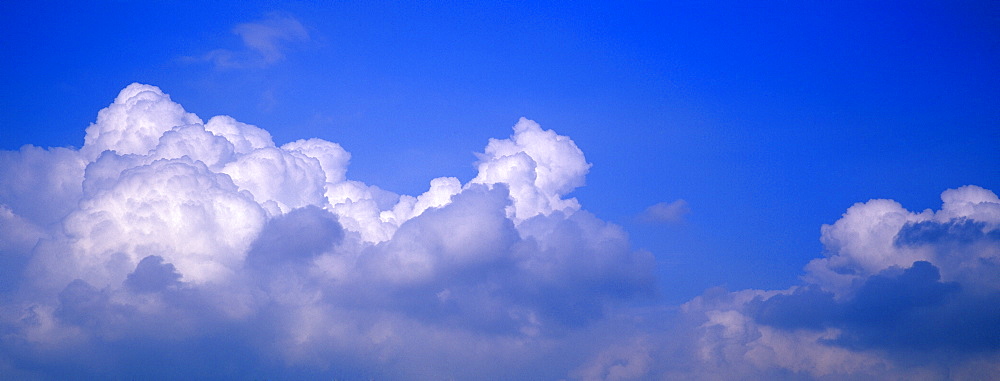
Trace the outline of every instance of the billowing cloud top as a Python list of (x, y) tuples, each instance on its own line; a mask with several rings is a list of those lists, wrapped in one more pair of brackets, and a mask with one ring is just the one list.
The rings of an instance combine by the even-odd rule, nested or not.
[[(346, 178), (350, 155), (337, 144), (319, 139), (299, 140), (278, 147), (266, 131), (221, 115), (205, 121), (184, 109), (156, 86), (133, 84), (124, 89), (88, 129), (81, 149), (23, 147), (19, 152), (3, 152), (0, 203), (6, 269), (16, 274), (7, 287), (15, 301), (6, 305), (3, 323), (9, 337), (4, 346), (7, 367), (24, 371), (40, 359), (77, 364), (85, 374), (130, 374), (120, 361), (130, 343), (196, 352), (206, 338), (236, 329), (232, 345), (274, 362), (272, 370), (291, 364), (304, 364), (306, 370), (359, 375), (396, 363), (390, 375), (475, 371), (489, 360), (466, 350), (472, 345), (499, 356), (521, 356), (521, 350), (548, 352), (551, 338), (601, 317), (612, 303), (652, 292), (653, 261), (650, 253), (631, 251), (624, 231), (581, 210), (578, 201), (565, 195), (582, 184), (589, 165), (573, 140), (521, 118), (509, 139), (491, 140), (479, 160), (479, 174), (466, 185), (449, 176), (431, 180), (428, 191), (418, 196), (399, 195)], [(423, 353), (423, 345), (452, 355)]]
[(683, 309), (699, 334), (696, 361), (717, 365), (711, 377), (731, 378), (741, 374), (812, 379), (880, 378), (885, 379), (989, 379), (1000, 373), (1000, 199), (992, 192), (974, 185), (944, 191), (940, 211), (911, 212), (893, 200), (874, 200), (853, 205), (835, 224), (822, 226), (821, 240), (826, 248), (826, 258), (815, 259), (806, 266), (803, 285), (780, 291), (745, 290), (731, 293), (715, 289), (686, 304)]
[[(821, 229), (827, 255), (808, 264), (801, 285), (785, 290), (710, 291), (675, 310), (655, 305), (654, 256), (631, 248), (625, 231), (588, 213), (568, 194), (583, 184), (590, 165), (573, 141), (529, 120), (519, 119), (508, 139), (491, 139), (477, 161), (478, 174), (466, 184), (451, 176), (432, 179), (423, 195), (400, 195), (348, 178), (349, 153), (337, 144), (317, 138), (277, 145), (267, 131), (221, 115), (202, 121), (153, 85), (131, 84), (96, 117), (80, 149), (24, 147), (17, 151), (0, 151), (0, 269), (0, 374), (10, 378), (338, 378), (647, 379), (816, 378), (981, 376), (1000, 373), (1000, 267), (1000, 201), (993, 192), (972, 185), (945, 191), (941, 211), (910, 212), (892, 200), (874, 200), (850, 207), (841, 219)], [(689, 208), (681, 201), (651, 206), (644, 217), (654, 222), (679, 221)]]

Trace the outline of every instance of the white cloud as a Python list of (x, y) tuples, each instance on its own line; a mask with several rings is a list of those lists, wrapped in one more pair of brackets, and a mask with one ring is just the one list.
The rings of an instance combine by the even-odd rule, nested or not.
[(218, 280), (228, 276), (240, 266), (244, 253), (264, 222), (264, 210), (245, 192), (241, 192), (227, 176), (210, 172), (203, 163), (180, 159), (161, 160), (122, 171), (112, 187), (96, 191), (80, 203), (80, 208), (65, 219), (63, 226), (74, 250), (67, 260), (76, 262), (71, 275), (100, 287), (121, 282), (142, 258), (157, 254), (176, 266), (186, 281), (199, 282)]
[(991, 261), (1000, 256), (1000, 248), (986, 246), (970, 252), (976, 253), (971, 257), (953, 250), (939, 251), (940, 245), (905, 244), (897, 239), (915, 227), (953, 223), (958, 219), (970, 219), (983, 225), (970, 227), (984, 233), (1000, 227), (1000, 202), (994, 192), (975, 186), (965, 186), (942, 192), (942, 208), (938, 211), (927, 210), (917, 213), (906, 210), (897, 202), (890, 200), (873, 200), (850, 207), (840, 220), (831, 225), (823, 225), (821, 240), (827, 249), (827, 257), (814, 260), (807, 265), (807, 280), (839, 295), (850, 293), (859, 286), (860, 281), (891, 267), (907, 267), (916, 261), (928, 261), (939, 267), (945, 281), (961, 279), (963, 273), (980, 260)]
[(100, 111), (96, 122), (87, 128), (84, 147), (80, 151), (87, 160), (93, 160), (105, 150), (109, 150), (121, 155), (131, 154), (146, 155), (156, 147), (162, 135), (175, 127), (191, 124), (201, 124), (202, 122), (196, 115), (188, 113), (178, 104), (171, 101), (170, 97), (154, 86), (133, 84), (122, 91), (110, 106)]
[[(561, 378), (588, 350), (576, 349), (563, 356), (565, 331), (585, 331), (614, 305), (652, 293), (653, 261), (650, 253), (631, 251), (624, 231), (581, 210), (577, 200), (562, 198), (583, 183), (589, 165), (572, 140), (522, 118), (509, 139), (491, 140), (480, 160), (480, 175), (466, 185), (449, 176), (431, 180), (428, 191), (418, 196), (397, 195), (346, 177), (350, 154), (334, 143), (308, 138), (276, 147), (267, 131), (220, 115), (203, 122), (153, 85), (129, 85), (87, 130), (81, 150), (26, 148), (0, 155), (5, 173), (0, 191), (0, 236), (4, 255), (23, 259), (2, 263), (21, 275), (17, 301), (3, 305), (0, 326), (6, 332), (0, 355), (7, 367), (59, 378), (58, 368), (93, 375), (144, 375), (133, 356), (144, 349), (125, 349), (137, 341), (152, 354), (170, 353), (187, 361), (235, 361), (207, 354), (223, 348), (247, 355), (236, 367), (252, 374), (288, 375), (291, 369), (304, 369), (302, 375), (379, 375), (396, 378), (480, 374), (485, 369), (499, 375), (545, 374)], [(250, 27), (244, 36), (267, 47), (268, 34)], [(192, 377), (222, 376), (204, 368), (185, 363)], [(23, 174), (33, 190), (12, 179)], [(641, 368), (623, 368), (614, 372), (628, 375)]]
[(87, 162), (78, 151), (65, 148), (56, 148), (46, 149), (26, 144), (18, 151), (0, 151), (0, 199), (13, 213), (37, 225), (46, 226), (58, 222), (75, 208), (82, 195), (82, 183)]
[[(1000, 372), (1000, 334), (987, 328), (1000, 325), (1000, 202), (994, 192), (971, 185), (943, 192), (940, 211), (911, 212), (889, 199), (852, 205), (840, 220), (821, 229), (827, 255), (808, 264), (801, 285), (785, 290), (711, 290), (676, 309), (653, 304), (655, 261), (651, 253), (631, 250), (626, 231), (587, 212), (568, 194), (583, 184), (590, 165), (573, 141), (524, 118), (518, 121), (508, 139), (491, 139), (478, 160), (478, 175), (466, 185), (451, 176), (432, 179), (423, 195), (399, 195), (348, 178), (349, 153), (335, 143), (313, 138), (276, 146), (267, 131), (220, 115), (203, 122), (154, 86), (132, 84), (98, 115), (81, 149), (25, 147), (0, 153), (0, 265), (9, 276), (0, 287), (0, 368), (7, 374), (45, 378), (90, 377), (148, 378), (166, 369), (179, 378), (309, 378), (688, 379), (809, 379), (982, 377)], [(688, 212), (685, 201), (650, 206), (645, 216), (653, 221), (674, 222)]]
[[(1000, 204), (995, 193), (972, 185), (944, 191), (940, 211), (910, 212), (893, 200), (873, 200), (853, 205), (835, 224), (823, 226), (822, 237), (827, 256), (808, 263), (803, 285), (776, 291), (748, 290), (737, 291), (711, 290), (682, 306), (682, 316), (674, 330), (695, 334), (670, 341), (663, 336), (653, 351), (671, 357), (648, 374), (673, 378), (716, 379), (744, 378), (821, 379), (974, 379), (1000, 370), (1000, 333), (995, 330), (999, 322), (1000, 285), (996, 276), (1000, 266)], [(698, 354), (687, 358), (671, 353), (680, 350)], [(695, 364), (678, 368), (677, 363)]]
[(558, 135), (551, 130), (542, 130), (538, 124), (522, 117), (514, 127), (515, 134), (508, 139), (490, 139), (484, 153), (479, 155), (478, 174), (471, 182), (486, 184), (503, 183), (508, 184), (514, 205), (511, 210), (511, 216), (519, 221), (541, 214), (547, 215), (555, 211), (573, 212), (581, 207), (575, 198), (565, 199), (561, 197), (584, 184), (585, 176), (592, 164), (587, 163), (581, 150), (567, 137)]

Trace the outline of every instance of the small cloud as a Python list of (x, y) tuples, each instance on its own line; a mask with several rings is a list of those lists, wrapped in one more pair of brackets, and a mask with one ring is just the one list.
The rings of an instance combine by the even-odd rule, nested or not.
[(232, 31), (241, 37), (245, 46), (259, 54), (265, 63), (272, 63), (283, 59), (287, 43), (304, 42), (311, 40), (308, 32), (298, 20), (290, 16), (278, 14), (270, 14), (266, 19), (256, 22), (239, 24)]
[(182, 57), (182, 61), (189, 62), (209, 62), (218, 68), (234, 68), (263, 67), (271, 65), (284, 59), (286, 52), (296, 45), (309, 42), (311, 38), (306, 28), (294, 17), (280, 13), (271, 13), (262, 20), (239, 24), (233, 28), (232, 32), (241, 38), (243, 46), (239, 49), (214, 49), (198, 57)]
[(687, 202), (681, 198), (670, 203), (662, 202), (655, 204), (647, 208), (637, 219), (641, 222), (651, 224), (674, 224), (683, 222), (686, 215), (690, 212), (690, 208)]

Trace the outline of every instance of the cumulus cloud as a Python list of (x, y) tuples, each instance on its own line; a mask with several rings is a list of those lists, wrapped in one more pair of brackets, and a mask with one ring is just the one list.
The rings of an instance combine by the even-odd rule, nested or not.
[[(349, 178), (350, 154), (336, 143), (310, 138), (277, 146), (266, 130), (221, 115), (204, 120), (190, 113), (155, 86), (133, 84), (125, 88), (86, 131), (81, 149), (33, 147), (0, 153), (0, 263), (5, 275), (0, 287), (0, 371), (15, 378), (172, 378), (605, 379), (732, 379), (985, 378), (1000, 371), (1000, 271), (1000, 201), (993, 192), (972, 185), (943, 192), (941, 210), (913, 212), (888, 199), (855, 204), (837, 221), (820, 229), (826, 255), (805, 267), (802, 284), (785, 290), (711, 290), (679, 307), (658, 305), (653, 254), (631, 248), (626, 231), (587, 212), (570, 193), (582, 184), (591, 165), (571, 139), (522, 117), (507, 138), (491, 139), (477, 159), (478, 174), (466, 184), (453, 177), (432, 178), (422, 195), (400, 195)], [(688, 206), (680, 200), (651, 206), (645, 216), (661, 223), (683, 218)]]
[(731, 292), (715, 288), (683, 305), (674, 332), (681, 331), (673, 342), (643, 343), (650, 352), (665, 359), (648, 373), (650, 377), (717, 379), (745, 378), (776, 379), (983, 379), (1000, 370), (1000, 280), (997, 266), (1000, 256), (1000, 201), (993, 192), (973, 185), (942, 192), (942, 209), (911, 212), (892, 200), (873, 200), (851, 206), (839, 221), (821, 228), (826, 257), (810, 261), (803, 276), (803, 284), (784, 290), (746, 290)]
[[(522, 118), (508, 139), (492, 139), (479, 157), (479, 174), (465, 185), (451, 176), (431, 180), (425, 194), (399, 195), (347, 178), (350, 155), (337, 144), (319, 139), (298, 140), (278, 147), (266, 131), (221, 115), (202, 121), (153, 85), (133, 84), (123, 90), (88, 129), (81, 149), (25, 147), (15, 152), (1, 152), (0, 233), (4, 270), (15, 275), (4, 288), (0, 355), (4, 368), (31, 376), (59, 378), (69, 375), (142, 378), (167, 369), (181, 377), (318, 376), (424, 378), (439, 375), (466, 377), (483, 372), (514, 377), (545, 374), (560, 378), (586, 350), (566, 351), (565, 335), (598, 325), (617, 306), (653, 295), (653, 255), (631, 249), (625, 231), (586, 212), (567, 194), (582, 184), (590, 165), (572, 140)], [(267, 54), (281, 38), (273, 29), (248, 25), (239, 29), (249, 45)]]
[(577, 187), (584, 185), (584, 178), (591, 165), (587, 163), (581, 150), (567, 137), (558, 135), (550, 130), (542, 130), (538, 124), (522, 117), (514, 127), (515, 134), (509, 139), (491, 139), (483, 154), (479, 154), (478, 175), (471, 182), (487, 184), (505, 183), (509, 188), (514, 205), (509, 210), (510, 216), (520, 221), (539, 214), (547, 215), (555, 211), (573, 212), (581, 207), (575, 198), (565, 199), (561, 198)]

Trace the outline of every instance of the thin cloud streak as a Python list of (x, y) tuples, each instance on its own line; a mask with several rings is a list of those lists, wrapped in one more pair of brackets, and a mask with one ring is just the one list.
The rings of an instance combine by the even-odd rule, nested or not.
[(258, 68), (270, 66), (284, 60), (287, 52), (297, 47), (312, 41), (312, 37), (305, 26), (292, 16), (280, 13), (272, 13), (263, 19), (253, 22), (239, 24), (232, 29), (232, 33), (240, 37), (242, 48), (234, 50), (230, 49), (215, 49), (199, 56), (192, 57), (188, 56), (182, 57), (182, 61), (193, 62), (209, 62), (215, 67), (221, 69), (235, 69)]
[(662, 202), (652, 205), (645, 209), (638, 217), (639, 222), (650, 224), (675, 224), (683, 222), (685, 218), (691, 211), (689, 204), (684, 199), (679, 199), (669, 203)]

